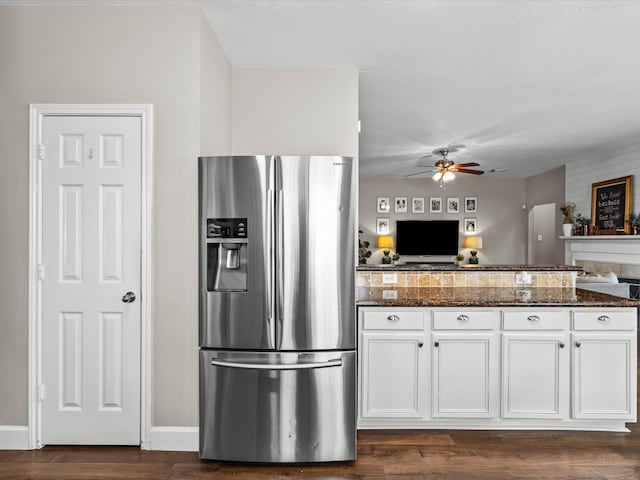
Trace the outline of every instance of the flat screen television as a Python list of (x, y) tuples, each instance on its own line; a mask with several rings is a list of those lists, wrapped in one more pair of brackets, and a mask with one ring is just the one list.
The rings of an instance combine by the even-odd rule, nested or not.
[(409, 221), (396, 221), (396, 250), (399, 255), (416, 255), (420, 256), (437, 255), (455, 255), (458, 253), (459, 237), (459, 220), (447, 220), (415, 221), (411, 220)]

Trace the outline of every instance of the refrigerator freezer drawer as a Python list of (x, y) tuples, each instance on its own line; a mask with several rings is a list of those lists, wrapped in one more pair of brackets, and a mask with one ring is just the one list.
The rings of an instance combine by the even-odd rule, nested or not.
[(204, 459), (249, 462), (275, 462), (298, 463), (354, 460), (356, 455), (356, 411), (355, 386), (356, 364), (354, 351), (312, 352), (234, 352), (210, 350), (200, 350), (200, 457)]

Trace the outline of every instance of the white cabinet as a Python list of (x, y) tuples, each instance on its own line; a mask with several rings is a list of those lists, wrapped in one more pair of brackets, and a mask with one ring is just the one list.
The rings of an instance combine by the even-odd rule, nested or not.
[(453, 333), (435, 332), (432, 337), (432, 417), (437, 418), (490, 418), (495, 416), (497, 392), (497, 379), (495, 337), (495, 333), (481, 333), (459, 332)]
[(579, 419), (611, 419), (636, 420), (636, 385), (637, 381), (636, 368), (637, 335), (635, 330), (636, 316), (631, 312), (603, 312), (595, 311), (574, 312), (574, 332), (572, 338), (573, 360), (573, 417)]
[(532, 333), (502, 333), (502, 418), (567, 418), (569, 413), (569, 355), (568, 334), (562, 334)]
[(625, 421), (636, 421), (637, 345), (636, 308), (541, 307), (529, 308), (524, 306), (499, 308), (465, 307), (461, 310), (450, 307), (422, 308), (360, 307), (359, 312), (359, 428), (494, 428), (589, 429), (625, 431)]
[(502, 369), (501, 414), (502, 418), (539, 419), (565, 419), (569, 417), (570, 372), (569, 367), (570, 357), (569, 337), (570, 311), (562, 308), (540, 308), (536, 309), (513, 308), (502, 310)]
[(427, 379), (425, 361), (425, 338), (422, 312), (399, 310), (374, 310), (361, 313), (360, 358), (360, 418), (421, 418), (424, 414), (424, 403), (425, 383)]

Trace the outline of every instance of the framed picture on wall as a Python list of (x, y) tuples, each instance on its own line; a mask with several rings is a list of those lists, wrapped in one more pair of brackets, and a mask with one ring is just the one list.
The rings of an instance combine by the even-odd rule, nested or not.
[(424, 213), (424, 197), (413, 197), (412, 200), (412, 213)]
[(464, 221), (464, 230), (465, 234), (470, 235), (477, 233), (477, 219), (475, 218), (465, 218)]
[(442, 213), (443, 210), (442, 205), (442, 197), (430, 197), (430, 205), (429, 212), (432, 213)]
[(388, 197), (377, 197), (376, 201), (377, 205), (376, 212), (379, 213), (390, 213), (390, 198)]
[(460, 211), (460, 199), (457, 197), (448, 197), (447, 200), (447, 213), (459, 213)]
[(376, 233), (379, 235), (385, 235), (389, 234), (390, 228), (390, 222), (389, 218), (377, 218), (376, 221)]
[(477, 213), (477, 197), (464, 197), (464, 209), (465, 213)]
[(405, 213), (408, 211), (407, 198), (408, 197), (395, 197), (395, 213)]

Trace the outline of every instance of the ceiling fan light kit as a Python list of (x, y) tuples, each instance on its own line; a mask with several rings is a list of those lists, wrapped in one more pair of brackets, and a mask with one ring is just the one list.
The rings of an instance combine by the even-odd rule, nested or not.
[(470, 169), (466, 167), (475, 167), (480, 165), (474, 162), (460, 164), (456, 164), (447, 158), (447, 156), (450, 152), (459, 150), (457, 148), (442, 147), (433, 151), (434, 154), (442, 155), (442, 158), (435, 162), (435, 173), (432, 177), (433, 180), (440, 183), (440, 188), (445, 188), (445, 184), (455, 179), (455, 173), (467, 173), (476, 175), (480, 175), (484, 174), (484, 171)]

